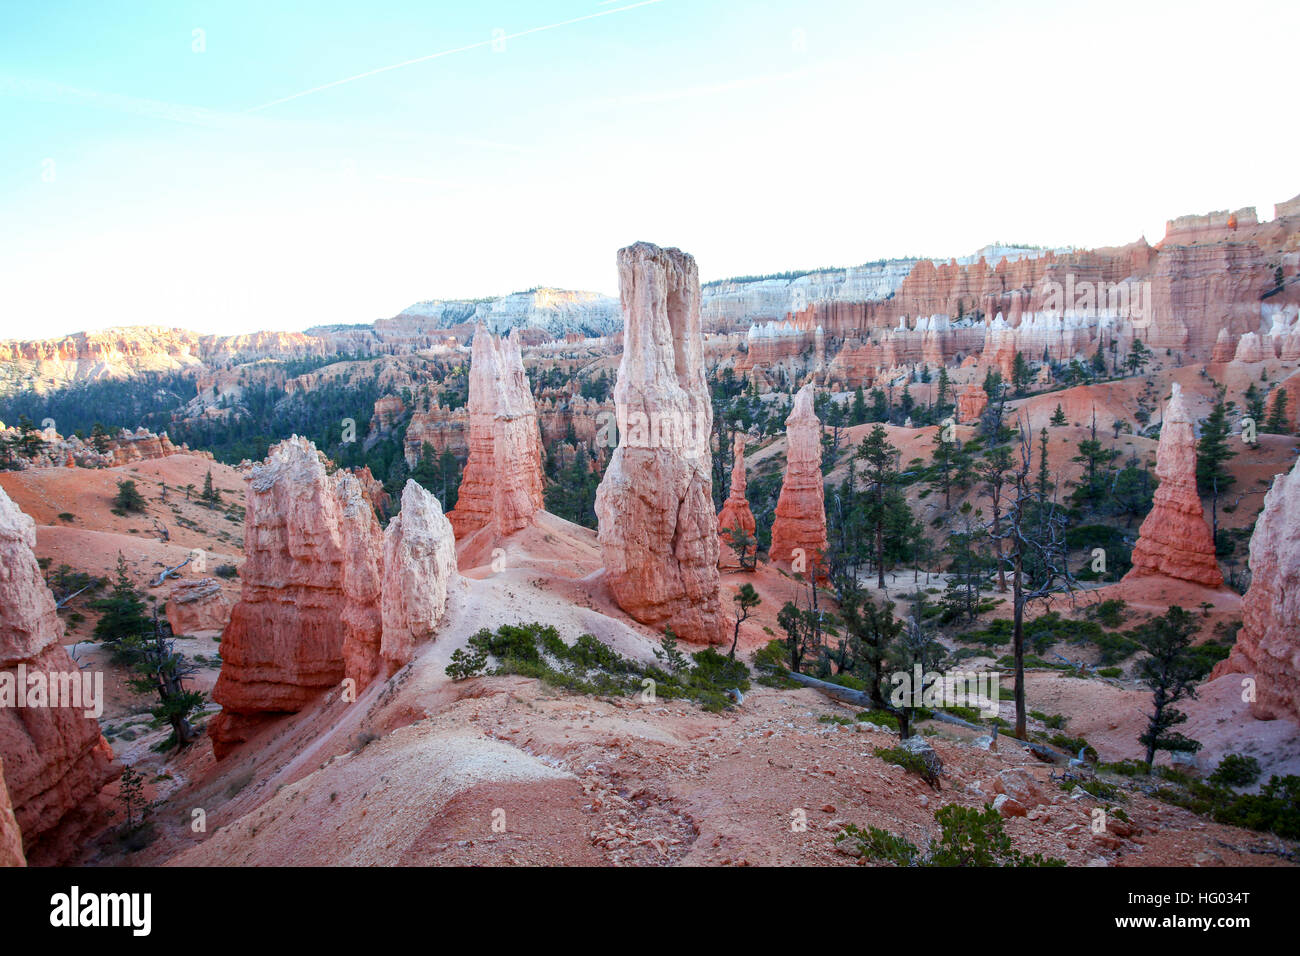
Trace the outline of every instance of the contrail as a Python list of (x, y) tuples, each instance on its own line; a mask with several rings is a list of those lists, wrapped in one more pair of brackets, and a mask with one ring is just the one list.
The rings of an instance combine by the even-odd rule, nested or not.
[(522, 37), (593, 19), (624, 12), (649, 5), (660, 3), (665, 0), (642, 0), (628, 5), (585, 15), (546, 25), (528, 29), (500, 37), (492, 38), (385, 66), (327, 83), (247, 109), (247, 113), (257, 112), (271, 107), (361, 79), (420, 63), (487, 46), (493, 43)]

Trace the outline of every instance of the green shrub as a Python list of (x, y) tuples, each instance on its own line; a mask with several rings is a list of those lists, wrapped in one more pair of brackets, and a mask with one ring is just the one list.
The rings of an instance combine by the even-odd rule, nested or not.
[[(541, 680), (551, 686), (572, 692), (603, 696), (624, 696), (641, 692), (652, 680), (657, 697), (693, 699), (707, 710), (718, 711), (732, 703), (729, 692), (749, 689), (749, 671), (740, 661), (732, 660), (710, 646), (687, 658), (676, 651), (671, 635), (666, 636), (667, 651), (660, 660), (681, 660), (671, 671), (655, 665), (645, 666), (625, 658), (589, 634), (580, 634), (571, 646), (566, 644), (554, 626), (535, 623), (504, 625), (493, 632), (485, 628), (470, 637), (467, 648), (455, 650), (445, 671), (454, 681), (481, 674), (514, 674)], [(495, 659), (496, 667), (488, 671), (488, 658)]]
[(863, 711), (857, 714), (855, 719), (860, 722), (869, 722), (881, 726), (887, 727), (895, 731), (899, 731), (899, 722), (897, 716), (886, 711), (875, 709)]
[(1260, 778), (1261, 770), (1258, 760), (1250, 756), (1235, 754), (1227, 754), (1220, 762), (1217, 768), (1208, 778), (1210, 783), (1236, 788), (1250, 786)]
[(869, 859), (901, 866), (948, 867), (1025, 867), (1064, 866), (1064, 861), (1035, 854), (1024, 854), (1015, 848), (998, 812), (988, 805), (981, 809), (948, 804), (935, 811), (934, 820), (940, 827), (940, 840), (923, 851), (905, 839), (869, 825), (864, 831), (849, 823), (835, 841), (855, 840), (862, 854)]

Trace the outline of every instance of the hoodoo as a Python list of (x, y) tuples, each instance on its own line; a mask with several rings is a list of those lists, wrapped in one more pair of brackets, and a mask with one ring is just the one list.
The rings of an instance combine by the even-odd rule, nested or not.
[[(58, 706), (19, 706), (8, 700), (0, 708), (0, 752), (8, 795), (30, 862), (44, 864), (64, 863), (75, 851), (79, 840), (94, 821), (93, 798), (116, 775), (112, 752), (95, 719), (86, 714), (93, 706), (86, 693), (77, 693), (78, 700), (60, 700)], [(19, 690), (19, 667), (31, 683), (33, 675), (70, 677), (57, 683), (83, 688), (88, 675), (71, 661), (61, 642), (64, 632), (52, 594), (44, 582), (34, 551), (36, 540), (35, 524), (0, 490), (0, 677), (11, 690)]]
[[(756, 534), (756, 522), (746, 496), (747, 481), (744, 458), (745, 436), (739, 433), (735, 436), (733, 452), (733, 465), (729, 497), (725, 501), (718, 517), (718, 530), (720, 538), (719, 565), (724, 568), (735, 568), (740, 566), (739, 556), (732, 546), (732, 530), (739, 528), (752, 540)], [(745, 558), (749, 560), (757, 547), (756, 543), (745, 549)]]
[(820, 566), (827, 544), (827, 535), (821, 465), (820, 422), (814, 411), (815, 388), (809, 383), (796, 394), (792, 411), (786, 420), (787, 446), (786, 469), (772, 527), (769, 556), (772, 561), (788, 561), (808, 569)]
[(1214, 588), (1223, 586), (1223, 577), (1215, 556), (1215, 546), (1196, 487), (1196, 453), (1194, 429), (1179, 385), (1174, 382), (1170, 399), (1165, 411), (1157, 453), (1156, 474), (1160, 483), (1154, 495), (1153, 507), (1141, 525), (1132, 557), (1133, 566), (1124, 580), (1150, 575), (1160, 575)]
[(541, 463), (541, 443), (536, 408), (523, 364), (519, 341), (514, 334), (499, 339), (493, 336), (480, 324), (474, 334), (469, 382), (469, 453), (455, 508), (447, 514), (458, 540), (490, 524), (498, 536), (508, 535), (525, 527), (544, 505)]
[(1265, 497), (1263, 509), (1255, 525), (1249, 548), (1249, 565), (1252, 575), (1251, 584), (1242, 602), (1242, 626), (1230, 656), (1216, 667), (1213, 677), (1232, 672), (1256, 675), (1256, 698), (1251, 707), (1252, 713), (1263, 720), (1284, 717), (1300, 723), (1300, 462), (1289, 473), (1277, 476)]
[(711, 495), (711, 449), (712, 410), (704, 369), (698, 271), (694, 258), (680, 251), (639, 243), (619, 250), (618, 261), (625, 342), (613, 395), (620, 437), (595, 498), (598, 534), (609, 589), (619, 606), (637, 621), (657, 627), (670, 625), (681, 639), (702, 644), (722, 641), (719, 590), (717, 521)]
[(312, 442), (296, 436), (272, 447), (266, 461), (254, 467), (250, 475), (245, 523), (245, 563), (241, 571), (242, 593), (222, 636), (223, 666), (212, 696), (224, 709), (210, 724), (210, 735), (219, 758), (271, 714), (297, 712), (324, 690), (337, 686), (346, 675), (355, 678), (360, 690), (375, 671), (380, 651), (379, 587), (382, 540), (373, 511), (356, 479), (348, 474), (327, 475), (324, 463)]
[(436, 498), (413, 480), (408, 480), (402, 495), (401, 510), (384, 532), (384, 570), (382, 608), (383, 630), (382, 657), (389, 670), (393, 671), (409, 662), (417, 645), (431, 636), (445, 612), (449, 586), (457, 576), (457, 563), (453, 531)]

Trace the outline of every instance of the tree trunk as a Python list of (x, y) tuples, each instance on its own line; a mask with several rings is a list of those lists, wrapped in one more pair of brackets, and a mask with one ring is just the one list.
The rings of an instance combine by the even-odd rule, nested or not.
[(1014, 690), (1016, 715), (1015, 728), (1015, 736), (1021, 740), (1027, 740), (1024, 676), (1024, 641), (1023, 622), (1024, 606), (1022, 576), (1023, 558), (1021, 548), (1018, 542), (1015, 557), (1015, 576), (1013, 584), (1014, 623), (1013, 632), (1013, 642), (1015, 665), (1015, 681)]

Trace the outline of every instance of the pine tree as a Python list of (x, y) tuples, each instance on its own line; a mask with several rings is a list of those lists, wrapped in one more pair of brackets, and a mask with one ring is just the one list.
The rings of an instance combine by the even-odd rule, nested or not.
[(1022, 353), (1017, 351), (1015, 355), (1013, 364), (1012, 383), (1017, 395), (1023, 395), (1032, 381), (1032, 372)]
[(200, 495), (200, 500), (204, 501), (210, 509), (214, 508), (220, 505), (222, 501), (219, 490), (214, 487), (211, 471), (209, 469), (205, 476), (203, 489)]
[(1050, 421), (1050, 425), (1057, 427), (1064, 426), (1068, 423), (1064, 412), (1062, 406), (1058, 403)]
[(1288, 395), (1285, 389), (1276, 387), (1274, 400), (1266, 422), (1261, 430), (1266, 433), (1275, 434), (1289, 434), (1286, 411)]
[(1212, 513), (1212, 529), (1214, 540), (1218, 542), (1217, 517), (1218, 499), (1236, 480), (1227, 467), (1227, 462), (1237, 454), (1229, 444), (1230, 428), (1226, 406), (1220, 394), (1210, 414), (1202, 423), (1202, 434), (1197, 444), (1196, 474), (1199, 493), (1211, 497)]
[(887, 498), (898, 478), (894, 463), (897, 452), (888, 439), (887, 433), (882, 425), (876, 425), (863, 441), (855, 456), (864, 464), (862, 477), (868, 488), (867, 517), (873, 536), (879, 588), (885, 588), (885, 530), (888, 519)]
[[(126, 638), (148, 633), (150, 626), (150, 618), (146, 611), (144, 602), (132, 583), (124, 557), (119, 553), (116, 570), (116, 579), (109, 595), (89, 603), (91, 607), (102, 612), (102, 616), (96, 624), (93, 633), (95, 639), (108, 644), (118, 645)], [(130, 657), (129, 651), (114, 647), (114, 657)]]
[(863, 387), (859, 386), (855, 390), (851, 408), (850, 421), (852, 425), (857, 425), (864, 424), (867, 420), (868, 414)]
[(761, 599), (751, 583), (744, 583), (733, 597), (736, 608), (735, 613), (735, 626), (733, 640), (728, 657), (734, 659), (738, 642), (740, 626), (750, 615), (751, 611), (761, 603)]
[(117, 493), (113, 500), (114, 506), (121, 510), (131, 512), (144, 512), (146, 504), (145, 499), (138, 489), (134, 481), (128, 479), (117, 482)]
[(1148, 727), (1138, 740), (1146, 747), (1145, 761), (1150, 769), (1157, 751), (1196, 752), (1202, 745), (1171, 729), (1187, 720), (1187, 716), (1173, 706), (1181, 700), (1196, 697), (1196, 682), (1202, 674), (1191, 654), (1191, 644), (1198, 627), (1193, 615), (1178, 606), (1171, 606), (1163, 616), (1152, 619), (1138, 630), (1138, 639), (1149, 655), (1138, 664), (1137, 676), (1153, 690), (1153, 710), (1148, 716)]

